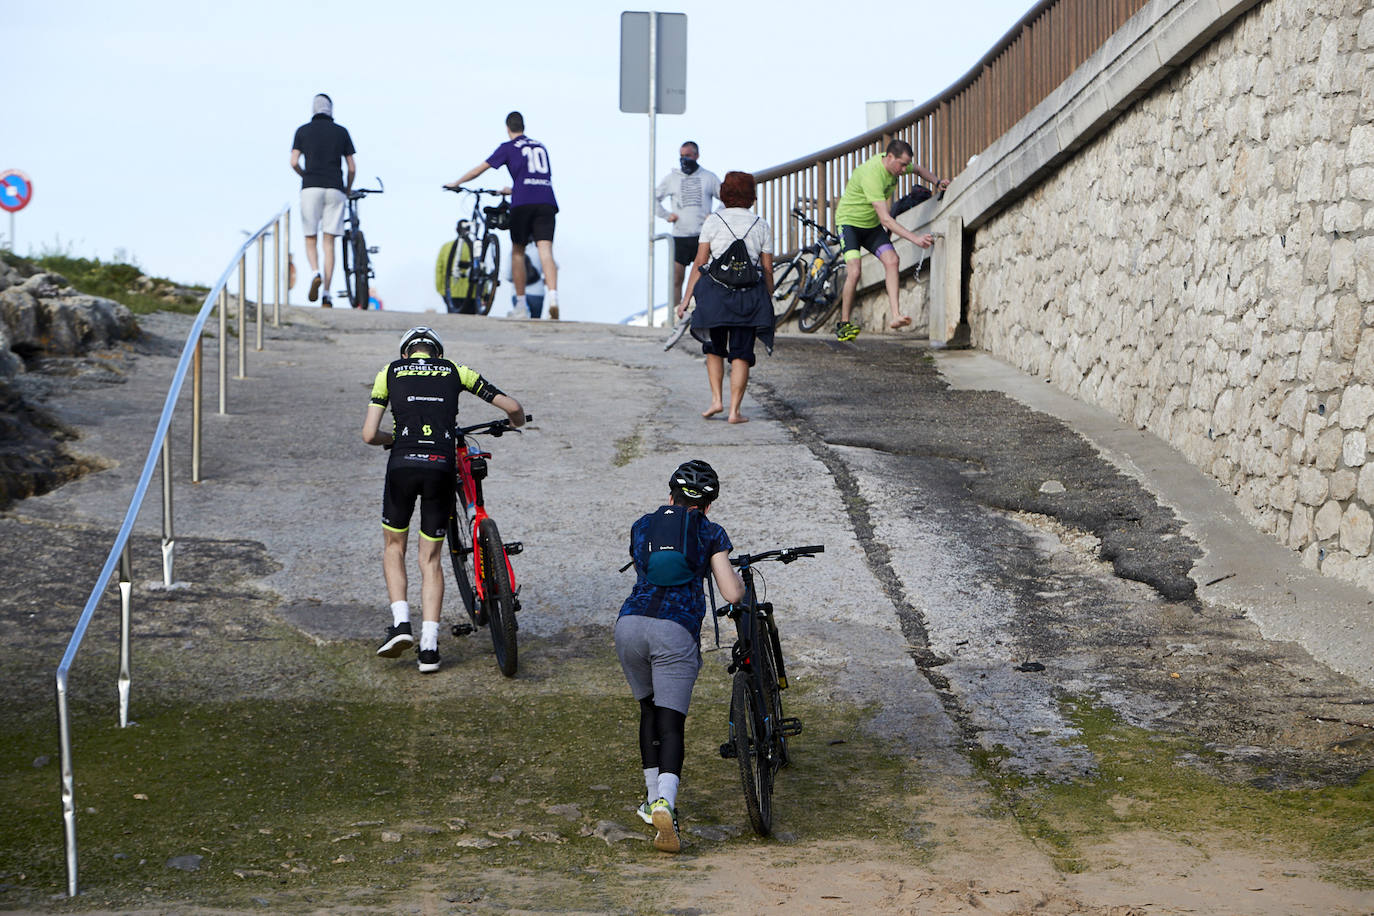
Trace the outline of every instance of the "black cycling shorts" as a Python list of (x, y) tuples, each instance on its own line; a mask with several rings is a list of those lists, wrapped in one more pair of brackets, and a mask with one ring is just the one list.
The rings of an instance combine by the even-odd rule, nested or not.
[(440, 541), (444, 539), (455, 504), (455, 472), (450, 469), (399, 466), (388, 468), (384, 486), (382, 523), (385, 529), (400, 532), (408, 531), (416, 500), (420, 499), (420, 532), (426, 539)]
[(689, 265), (694, 262), (699, 246), (699, 236), (683, 237), (674, 236), (674, 262), (681, 265)]
[[(892, 247), (891, 239), (887, 230), (880, 225), (876, 227), (869, 228), (846, 225), (841, 225), (842, 247), (847, 261), (860, 256), (860, 247), (865, 248), (876, 255), (883, 246)], [(849, 252), (856, 252), (852, 256)]]
[(554, 237), (557, 207), (551, 204), (529, 204), (511, 208), (510, 215), (510, 237), (513, 245), (522, 247), (533, 241), (552, 241)]
[(755, 350), (756, 332), (753, 327), (729, 327), (721, 326), (708, 329), (709, 341), (702, 344), (703, 354), (718, 356), (731, 361), (743, 360), (751, 367), (756, 364)]

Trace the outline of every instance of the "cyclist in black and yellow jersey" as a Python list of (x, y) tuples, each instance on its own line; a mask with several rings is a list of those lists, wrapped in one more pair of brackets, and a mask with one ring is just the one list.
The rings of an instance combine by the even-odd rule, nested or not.
[[(443, 342), (432, 328), (420, 326), (409, 329), (400, 340), (400, 357), (377, 373), (362, 433), (365, 443), (391, 447), (383, 493), (384, 573), (393, 620), (376, 655), (394, 658), (415, 644), (407, 598), (406, 554), (409, 526), (417, 498), (420, 502), (420, 553), (422, 624), (417, 663), (422, 674), (439, 670), (437, 636), (444, 589), (441, 555), (449, 518), (454, 508), (458, 401), (461, 391), (470, 392), (506, 412), (513, 426), (522, 426), (526, 415), (518, 402), (471, 369), (443, 358)], [(379, 430), (388, 404), (393, 414), (393, 432)]]

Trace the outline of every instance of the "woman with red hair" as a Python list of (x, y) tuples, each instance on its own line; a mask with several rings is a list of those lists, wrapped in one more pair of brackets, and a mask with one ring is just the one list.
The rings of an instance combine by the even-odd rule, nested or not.
[(755, 362), (754, 343), (761, 340), (771, 355), (774, 331), (774, 315), (772, 305), (772, 231), (768, 224), (750, 209), (756, 201), (755, 180), (751, 173), (733, 171), (724, 176), (718, 196), (725, 207), (709, 215), (702, 226), (696, 257), (691, 267), (683, 299), (676, 309), (681, 321), (690, 302), (697, 300), (690, 327), (693, 337), (702, 343), (712, 400), (702, 417), (709, 418), (725, 410), (723, 387), (726, 360), (730, 363), (731, 385), (728, 422), (739, 424), (748, 420), (740, 410), (750, 371)]

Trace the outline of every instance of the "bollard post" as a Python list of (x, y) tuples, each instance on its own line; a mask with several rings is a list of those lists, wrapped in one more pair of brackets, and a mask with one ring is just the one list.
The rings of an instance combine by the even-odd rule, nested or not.
[(203, 411), (203, 333), (196, 341), (193, 359), (192, 471), (192, 483), (201, 482), (201, 470)]
[(120, 669), (118, 687), (120, 707), (119, 714), (120, 729), (127, 727), (129, 698), (131, 678), (130, 669), (130, 643), (132, 579), (130, 544), (126, 539), (119, 563), (119, 587), (121, 602), (120, 647)]
[(290, 303), (290, 272), (291, 268), (290, 243), (290, 212), (289, 207), (284, 213), (282, 241), (286, 264), (282, 276), (283, 289), (282, 298), (283, 303), (289, 307)]
[(169, 430), (163, 441), (161, 458), (163, 475), (163, 529), (162, 544), (164, 585), (170, 587), (173, 582), (173, 566), (175, 543), (173, 520), (173, 488), (171, 438)]
[(256, 351), (263, 351), (264, 293), (265, 235), (259, 235), (257, 242), (257, 296), (255, 309), (256, 331)]
[(238, 313), (237, 320), (239, 357), (237, 378), (246, 379), (247, 348), (246, 341), (245, 311), (246, 291), (246, 252), (240, 256), (238, 267)]
[(274, 300), (274, 307), (273, 328), (280, 328), (280, 314), (282, 281), (281, 265), (282, 261), (281, 254), (281, 237), (282, 221), (280, 216), (274, 226), (273, 232), (274, 278), (273, 286)]
[(218, 352), (219, 412), (222, 416), (227, 413), (227, 320), (228, 296), (227, 286), (221, 288), (219, 308), (219, 343)]

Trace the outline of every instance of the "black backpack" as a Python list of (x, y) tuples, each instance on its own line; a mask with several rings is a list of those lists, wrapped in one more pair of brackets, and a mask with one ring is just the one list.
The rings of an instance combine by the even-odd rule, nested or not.
[(646, 562), (646, 575), (652, 584), (662, 587), (671, 587), (689, 584), (705, 575), (700, 557), (688, 557), (688, 550), (695, 554), (702, 515), (686, 506), (662, 506), (652, 515), (648, 530), (648, 554)]
[[(707, 267), (707, 272), (710, 277), (725, 286), (737, 289), (749, 288), (758, 284), (761, 278), (759, 271), (749, 254), (745, 240), (734, 234), (726, 219), (715, 213), (735, 240)], [(746, 232), (746, 237), (760, 218), (757, 217)]]

